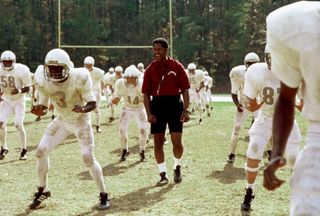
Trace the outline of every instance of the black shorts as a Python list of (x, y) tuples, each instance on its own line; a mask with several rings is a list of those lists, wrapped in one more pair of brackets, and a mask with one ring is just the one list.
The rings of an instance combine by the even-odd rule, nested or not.
[(152, 114), (156, 116), (157, 122), (151, 124), (151, 134), (161, 133), (165, 133), (166, 127), (168, 123), (170, 133), (173, 132), (182, 132), (183, 124), (180, 120), (183, 109), (183, 103), (181, 99), (180, 95), (176, 96), (159, 96), (153, 97), (150, 105), (151, 111)]

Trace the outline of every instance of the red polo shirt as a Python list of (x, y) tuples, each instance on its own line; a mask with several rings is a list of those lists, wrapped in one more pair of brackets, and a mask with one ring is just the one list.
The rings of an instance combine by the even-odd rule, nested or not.
[(168, 57), (164, 62), (159, 62), (154, 60), (146, 69), (144, 73), (144, 79), (142, 88), (142, 92), (154, 96), (169, 96), (178, 95), (185, 90), (190, 88), (190, 83), (184, 68), (182, 64), (176, 60)]

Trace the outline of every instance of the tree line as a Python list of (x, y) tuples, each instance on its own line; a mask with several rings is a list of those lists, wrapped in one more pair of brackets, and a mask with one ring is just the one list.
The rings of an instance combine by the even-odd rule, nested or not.
[[(173, 56), (183, 63), (185, 67), (191, 62), (197, 63), (198, 67), (206, 70), (214, 77), (215, 85), (214, 92), (229, 92), (229, 72), (232, 67), (243, 63), (244, 54), (252, 51), (256, 52), (262, 60), (265, 43), (265, 19), (270, 12), (282, 6), (297, 1), (294, 0), (172, 0), (173, 40)], [(61, 0), (61, 44), (76, 45), (101, 45), (114, 46), (129, 45), (134, 46), (151, 45), (152, 40), (157, 37), (170, 38), (169, 25), (169, 0)], [(9, 49), (16, 53), (17, 61), (28, 65), (33, 72), (38, 65), (43, 63), (45, 55), (49, 50), (58, 46), (58, 0), (0, 0), (1, 9), (0, 16), (0, 52)], [(97, 66), (105, 70), (118, 65), (125, 67), (142, 62), (146, 65), (153, 59), (151, 49), (87, 49), (65, 48), (76, 66), (81, 66), (86, 55), (91, 55), (95, 58)]]

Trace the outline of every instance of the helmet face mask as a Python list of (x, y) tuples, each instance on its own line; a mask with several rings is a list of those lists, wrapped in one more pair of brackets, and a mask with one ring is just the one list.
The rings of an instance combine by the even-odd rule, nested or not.
[(138, 78), (134, 76), (127, 76), (125, 77), (126, 85), (127, 87), (132, 88), (136, 87), (137, 85), (137, 80)]
[(1, 55), (1, 66), (3, 69), (8, 71), (13, 69), (14, 67), (15, 61), (16, 63), (16, 58), (15, 54), (11, 51), (7, 50), (8, 51), (4, 51)]
[(49, 81), (58, 82), (66, 80), (69, 74), (69, 71), (71, 67), (70, 58), (69, 56), (64, 50), (60, 49), (54, 49), (50, 51), (49, 51), (45, 58), (44, 71), (45, 79)]

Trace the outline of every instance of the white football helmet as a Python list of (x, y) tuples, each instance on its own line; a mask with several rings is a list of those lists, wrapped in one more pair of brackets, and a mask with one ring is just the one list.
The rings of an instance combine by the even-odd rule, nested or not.
[(204, 71), (204, 75), (207, 76), (210, 74), (206, 71)]
[[(14, 67), (15, 61), (16, 63), (16, 58), (15, 54), (11, 51), (9, 50), (4, 51), (1, 55), (0, 59), (1, 63), (1, 66), (3, 69), (8, 71), (13, 69)], [(2, 62), (5, 61), (6, 63)]]
[(121, 66), (117, 66), (115, 69), (116, 77), (118, 79), (122, 77), (123, 72), (123, 68)]
[(196, 69), (196, 65), (194, 63), (190, 63), (187, 68), (189, 70), (195, 70)]
[(108, 71), (109, 73), (113, 73), (115, 71), (113, 67), (110, 67)]
[(68, 77), (69, 71), (72, 67), (70, 58), (67, 52), (61, 49), (57, 48), (49, 51), (46, 56), (45, 59), (44, 69), (44, 73), (46, 80), (57, 82), (65, 80)]
[(139, 76), (141, 73), (136, 67), (135, 65), (130, 65), (130, 66), (126, 68), (124, 74), (125, 82), (126, 86), (131, 87), (135, 87), (137, 85), (137, 81)]
[(91, 56), (87, 56), (84, 60), (84, 64), (87, 65), (94, 65), (95, 63), (95, 61), (93, 57)]
[(255, 53), (253, 52), (251, 52), (247, 54), (244, 59), (244, 63), (246, 67), (248, 67), (252, 64), (255, 63), (260, 62), (259, 56)]
[(138, 69), (142, 72), (144, 68), (144, 64), (143, 63), (139, 63), (137, 66)]

